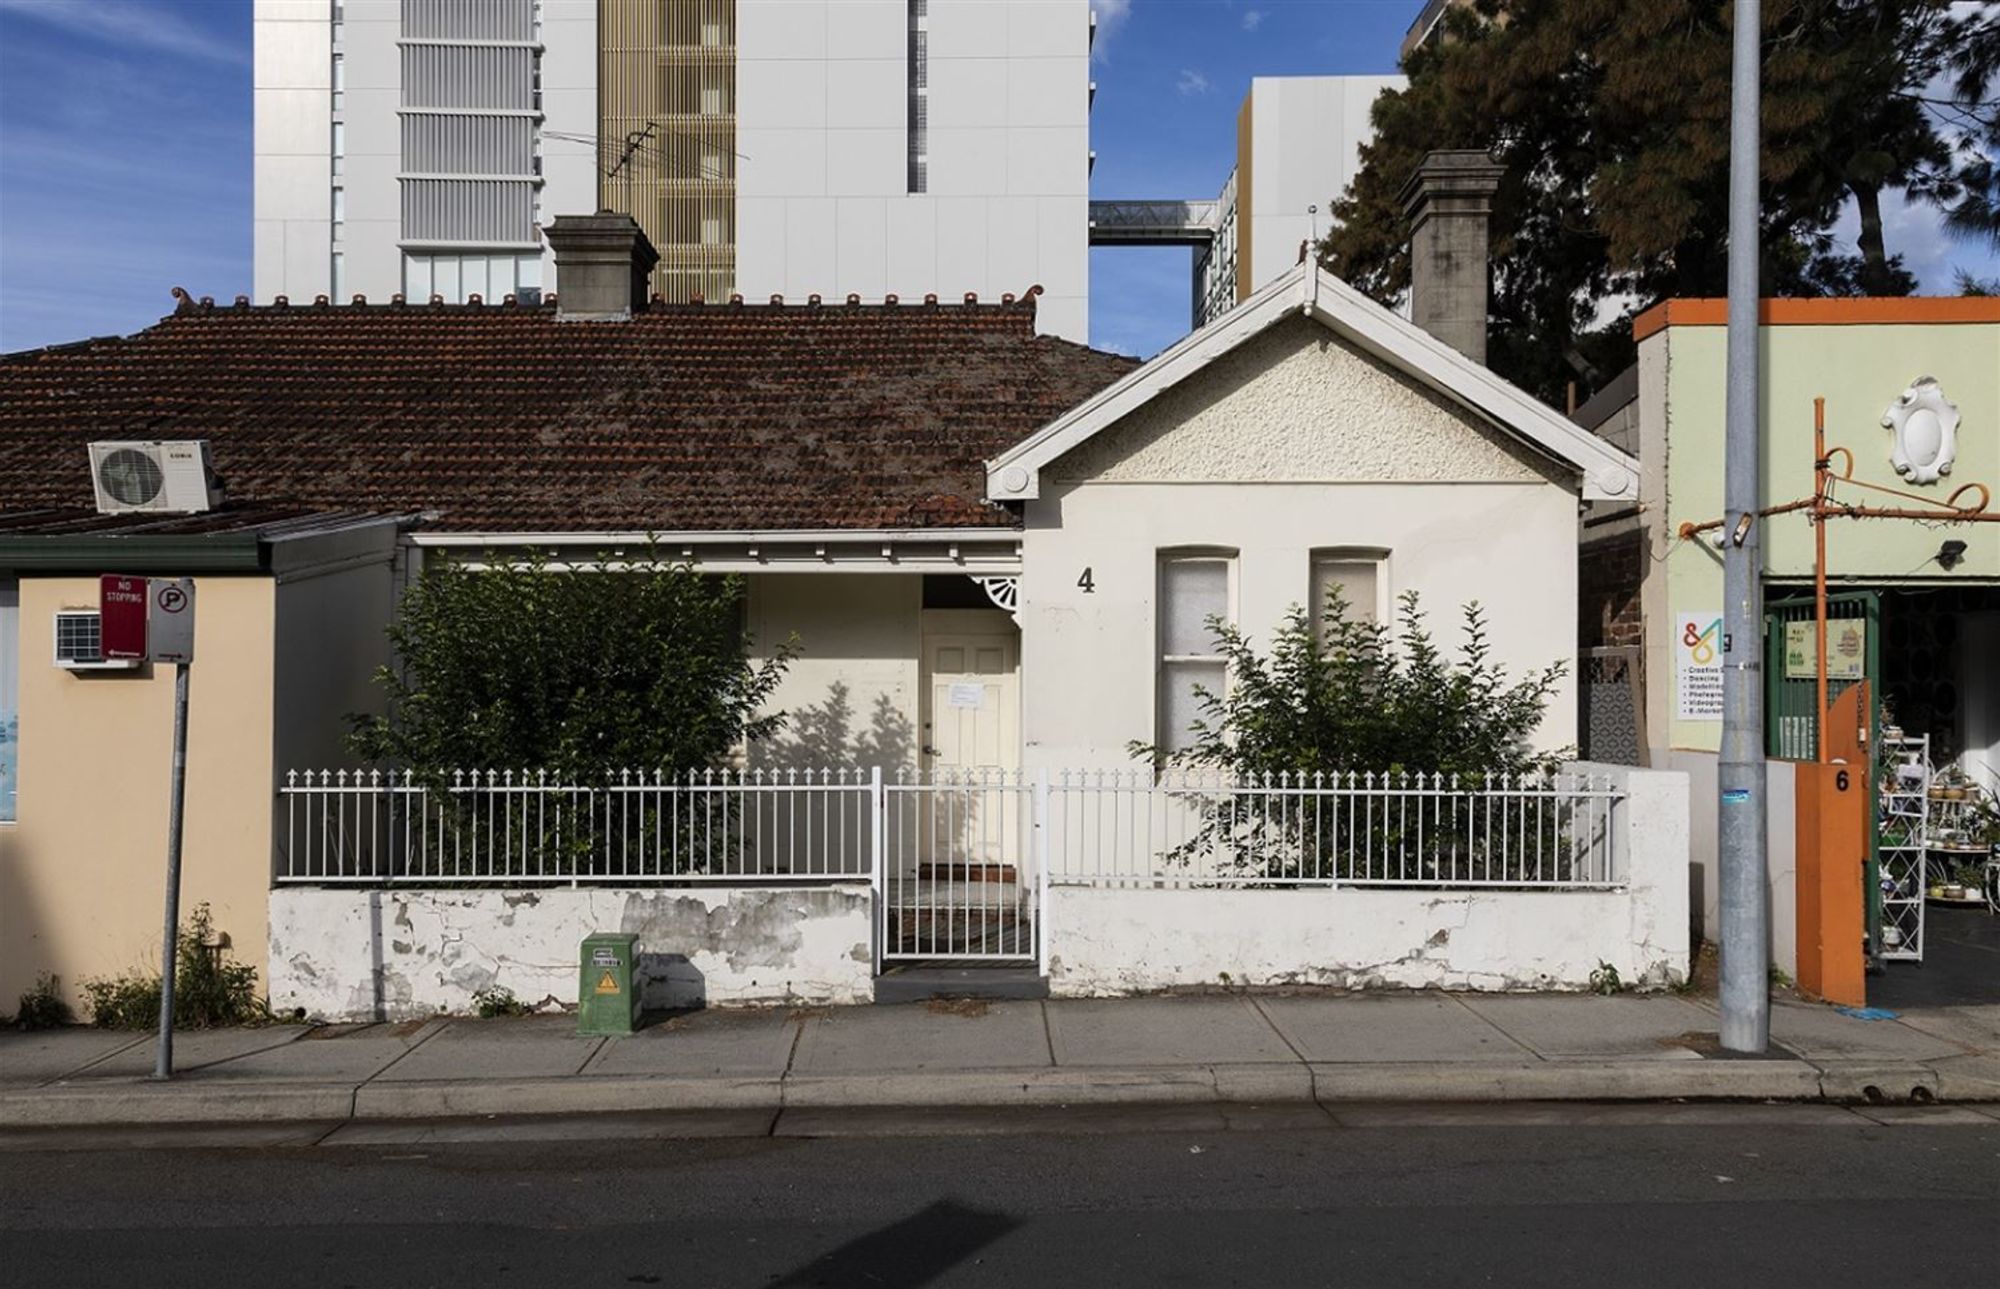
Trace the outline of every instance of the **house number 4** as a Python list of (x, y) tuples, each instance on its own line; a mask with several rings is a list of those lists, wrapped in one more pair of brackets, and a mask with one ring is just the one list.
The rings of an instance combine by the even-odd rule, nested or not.
[(1080, 590), (1087, 594), (1094, 593), (1095, 587), (1092, 567), (1086, 567), (1079, 577), (1076, 584)]

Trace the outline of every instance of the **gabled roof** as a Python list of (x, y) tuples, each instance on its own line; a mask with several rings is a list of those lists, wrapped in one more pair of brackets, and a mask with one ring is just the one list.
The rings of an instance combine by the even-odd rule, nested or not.
[(0, 518), (31, 511), (90, 512), (94, 506), (86, 445), (93, 440), (205, 439), (233, 502), (311, 511), (433, 512), (425, 528), (460, 533), (544, 533), (982, 529), (1017, 526), (1017, 515), (984, 499), (982, 463), (1133, 368), (1132, 360), (1036, 333), (1033, 297), (1017, 302), (953, 304), (655, 305), (619, 322), (565, 321), (548, 305), (216, 305), (184, 299), (176, 313), (137, 334), (0, 357)]
[(1303, 313), (1334, 331), (1342, 339), (1462, 407), (1531, 448), (1576, 471), (1584, 498), (1635, 500), (1639, 489), (1638, 461), (1568, 420), (1552, 408), (1320, 269), (1301, 265), (1262, 289), (1217, 322), (1198, 331), (987, 462), (987, 497), (998, 502), (1039, 497), (1041, 471), (1088, 439), (1286, 318)]

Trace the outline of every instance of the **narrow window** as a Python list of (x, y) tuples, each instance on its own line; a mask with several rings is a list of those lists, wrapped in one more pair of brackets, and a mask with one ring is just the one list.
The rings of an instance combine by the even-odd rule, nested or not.
[(1316, 630), (1322, 634), (1330, 597), (1338, 590), (1345, 605), (1345, 617), (1350, 622), (1371, 624), (1384, 620), (1385, 571), (1387, 552), (1375, 549), (1340, 548), (1313, 552), (1309, 608)]
[(908, 0), (908, 192), (914, 194), (927, 193), (927, 0)]
[(1202, 714), (1197, 688), (1220, 697), (1227, 682), (1227, 665), (1220, 652), (1212, 619), (1231, 620), (1230, 607), (1231, 556), (1218, 554), (1163, 555), (1160, 562), (1158, 623), (1159, 653), (1156, 744), (1167, 753), (1181, 750), (1191, 744), (1190, 728)]

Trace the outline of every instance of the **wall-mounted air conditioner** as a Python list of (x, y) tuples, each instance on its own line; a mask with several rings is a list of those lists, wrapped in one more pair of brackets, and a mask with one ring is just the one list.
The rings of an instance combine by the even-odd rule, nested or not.
[(89, 445), (92, 477), (98, 513), (194, 513), (210, 510), (222, 501), (221, 488), (211, 468), (208, 444), (202, 440), (164, 441), (95, 442)]
[(100, 612), (92, 609), (58, 610), (54, 615), (54, 661), (56, 666), (70, 671), (128, 670), (138, 667), (138, 661), (130, 659), (106, 660), (102, 653)]

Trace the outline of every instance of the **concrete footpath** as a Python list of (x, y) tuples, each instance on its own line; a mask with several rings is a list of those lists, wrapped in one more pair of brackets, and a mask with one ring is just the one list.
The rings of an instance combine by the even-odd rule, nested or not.
[(1669, 996), (1280, 993), (799, 1009), (716, 1009), (660, 1020), (629, 1039), (581, 1038), (569, 1016), (224, 1030), (182, 1034), (177, 1040), (179, 1077), (168, 1085), (151, 1081), (152, 1037), (87, 1029), (0, 1034), (0, 1127), (435, 1119), (473, 1116), (874, 1107), (973, 1108), (1126, 1104), (1712, 1100), (1876, 1102), (2000, 1101), (2000, 1006), (1942, 1008), (1871, 1021), (1792, 1001), (1774, 1004), (1774, 1052), (1761, 1060), (1719, 1056), (1712, 1002)]

